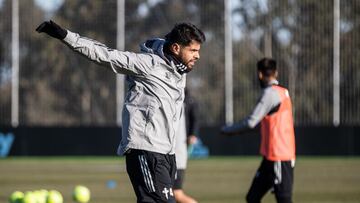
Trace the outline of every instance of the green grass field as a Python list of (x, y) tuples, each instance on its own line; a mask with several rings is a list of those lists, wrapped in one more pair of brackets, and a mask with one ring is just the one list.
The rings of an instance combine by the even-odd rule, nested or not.
[[(83, 157), (49, 158), (12, 158), (0, 159), (0, 203), (8, 202), (8, 196), (15, 190), (23, 191), (41, 189), (56, 189), (63, 194), (65, 202), (72, 202), (71, 195), (73, 188), (78, 184), (86, 185), (91, 191), (92, 198), (90, 202), (97, 203), (122, 203), (135, 202), (135, 196), (133, 192), (125, 170), (124, 159), (117, 157)], [(354, 202), (360, 202), (360, 157), (351, 158), (337, 157), (299, 157), (296, 164), (295, 171), (294, 202), (302, 203), (319, 202), (327, 203)], [(259, 157), (213, 157), (208, 159), (198, 160), (190, 160), (185, 182), (184, 189), (202, 203), (221, 203), (244, 202), (245, 195), (257, 168), (261, 161)], [(262, 202), (275, 202), (273, 195), (267, 194)], [(114, 180), (118, 185), (112, 189), (107, 187), (108, 180)]]

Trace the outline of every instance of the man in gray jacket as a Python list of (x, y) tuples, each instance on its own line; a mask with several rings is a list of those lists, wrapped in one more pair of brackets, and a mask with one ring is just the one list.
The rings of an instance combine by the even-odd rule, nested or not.
[(142, 53), (125, 52), (109, 48), (98, 42), (81, 36), (68, 30), (62, 28), (52, 21), (45, 21), (35, 30), (39, 33), (43, 32), (60, 40), (74, 50), (92, 61), (104, 66), (119, 74), (126, 74), (129, 87), (123, 108), (122, 138), (118, 150), (118, 154), (126, 156), (127, 171), (137, 197), (137, 202), (175, 202), (173, 189), (176, 167), (174, 151), (175, 147), (175, 138), (182, 112), (186, 74), (191, 71), (196, 62), (200, 57), (199, 53), (201, 45), (205, 40), (205, 36), (201, 30), (189, 23), (176, 24), (174, 28), (162, 39), (158, 38), (149, 40), (140, 45)]

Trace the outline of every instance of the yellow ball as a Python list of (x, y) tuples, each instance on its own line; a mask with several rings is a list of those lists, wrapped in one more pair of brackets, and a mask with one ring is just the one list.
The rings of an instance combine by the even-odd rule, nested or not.
[(9, 201), (11, 203), (22, 203), (24, 198), (24, 193), (19, 191), (17, 191), (13, 192), (10, 196)]
[(26, 192), (24, 196), (23, 203), (37, 203), (37, 201), (36, 197), (34, 193), (30, 191), (29, 191), (27, 192)]
[(32, 192), (34, 193), (37, 200), (37, 203), (46, 203), (47, 199), (47, 195), (48, 191), (44, 190), (39, 190)]
[(87, 203), (90, 199), (90, 191), (87, 187), (80, 185), (79, 185), (75, 187), (73, 193), (73, 198), (76, 202), (83, 203)]
[(55, 190), (52, 190), (48, 192), (47, 199), (46, 203), (63, 203), (63, 198), (60, 192), (59, 192)]

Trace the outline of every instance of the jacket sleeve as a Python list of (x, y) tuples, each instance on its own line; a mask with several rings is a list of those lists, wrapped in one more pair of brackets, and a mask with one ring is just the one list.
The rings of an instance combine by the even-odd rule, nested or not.
[(270, 112), (275, 108), (279, 106), (281, 102), (280, 97), (277, 91), (271, 88), (265, 88), (267, 89), (263, 90), (262, 94), (251, 114), (240, 122), (235, 124), (231, 126), (226, 126), (221, 129), (225, 133), (241, 133), (251, 129), (255, 128), (258, 123)]
[(147, 54), (138, 54), (130, 52), (125, 52), (109, 48), (105, 45), (101, 43), (94, 40), (88, 38), (82, 37), (79, 34), (69, 31), (63, 42), (69, 46), (73, 50), (79, 53), (87, 58), (92, 61), (109, 68), (116, 73), (134, 75), (143, 75), (147, 73), (149, 67), (153, 66), (152, 61), (153, 61), (151, 56)]

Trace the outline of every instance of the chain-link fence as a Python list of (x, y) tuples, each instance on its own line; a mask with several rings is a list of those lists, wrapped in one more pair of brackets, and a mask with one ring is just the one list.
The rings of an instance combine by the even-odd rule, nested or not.
[[(334, 86), (333, 82), (334, 64), (334, 28), (334, 1), (316, 0), (296, 1), (278, 0), (280, 1), (240, 1), (236, 12), (237, 28), (240, 34), (237, 43), (235, 40), (235, 68), (235, 100), (235, 114), (238, 119), (246, 115), (256, 100), (256, 94), (251, 92), (258, 86), (255, 71), (256, 60), (264, 56), (271, 56), (278, 60), (280, 83), (289, 88), (294, 105), (295, 121), (297, 125), (332, 125), (334, 108)], [(340, 26), (340, 121), (341, 125), (358, 125), (360, 121), (359, 113), (360, 109), (356, 101), (360, 94), (359, 84), (360, 72), (357, 67), (359, 63), (359, 20), (360, 2), (355, 1), (341, 1), (338, 10), (340, 14), (339, 22)]]
[[(115, 49), (117, 36), (117, 0), (102, 1), (62, 0), (47, 1), (43, 0), (19, 0), (20, 53), (19, 92), (19, 125), (39, 125), (43, 126), (56, 125), (116, 125), (116, 77), (113, 73), (76, 55), (56, 40), (38, 34), (33, 30), (44, 20), (51, 19), (68, 29), (104, 43)], [(232, 10), (232, 21), (234, 120), (238, 121), (249, 113), (254, 106), (260, 90), (256, 76), (256, 61), (265, 56), (271, 56), (278, 61), (280, 82), (284, 86), (288, 87), (293, 100), (296, 125), (333, 125), (333, 115), (334, 19), (334, 2), (325, 0), (238, 0), (230, 1)], [(200, 123), (204, 125), (222, 124), (225, 120), (225, 83), (224, 79), (225, 49), (225, 35), (224, 0), (133, 0), (125, 2), (125, 50), (139, 52), (138, 44), (151, 37), (163, 37), (173, 26), (176, 22), (189, 21), (203, 29), (208, 41), (202, 46), (201, 57), (194, 71), (188, 75), (188, 88), (191, 94), (198, 102)], [(340, 125), (360, 125), (360, 108), (357, 101), (360, 97), (360, 12), (360, 2), (353, 0), (340, 2)], [(11, 53), (12, 9), (12, 0), (0, 0), (0, 125), (11, 125), (11, 78), (12, 57)]]

